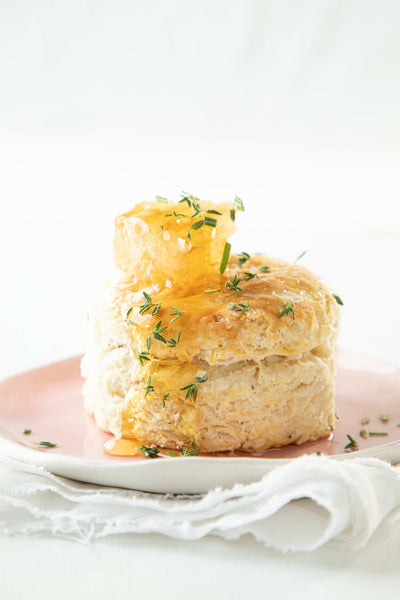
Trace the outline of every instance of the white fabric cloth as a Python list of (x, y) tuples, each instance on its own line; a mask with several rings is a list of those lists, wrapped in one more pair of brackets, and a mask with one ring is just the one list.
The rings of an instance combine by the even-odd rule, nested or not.
[(236, 539), (248, 532), (267, 546), (283, 551), (311, 551), (328, 542), (353, 550), (365, 544), (375, 529), (400, 503), (400, 471), (386, 463), (375, 459), (355, 459), (343, 462), (333, 460), (326, 457), (307, 456), (275, 469), (260, 480), (246, 485), (237, 484), (231, 489), (215, 489), (202, 496), (167, 496), (99, 486), (77, 482), (56, 476), (42, 468), (0, 456), (0, 531), (12, 535), (52, 535), (87, 542), (113, 534), (134, 533), (159, 533), (179, 539), (194, 540), (207, 535), (217, 535), (227, 539)]

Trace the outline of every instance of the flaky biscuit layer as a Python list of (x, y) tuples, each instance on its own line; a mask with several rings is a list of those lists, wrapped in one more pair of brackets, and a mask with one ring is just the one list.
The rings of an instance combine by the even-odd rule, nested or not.
[[(335, 363), (339, 313), (337, 304), (329, 288), (305, 268), (263, 256), (256, 256), (239, 266), (238, 257), (233, 256), (224, 275), (216, 274), (194, 281), (190, 289), (172, 294), (168, 288), (161, 289), (156, 285), (143, 288), (127, 275), (103, 287), (90, 314), (88, 350), (83, 362), (83, 373), (87, 378), (84, 390), (86, 408), (102, 429), (139, 439), (143, 444), (177, 448), (194, 440), (203, 451), (240, 450), (256, 451), (317, 439), (329, 434), (335, 424)], [(172, 348), (153, 337), (154, 328), (159, 321), (168, 328), (161, 333), (167, 339), (176, 339), (181, 332), (180, 343)], [(198, 388), (197, 399), (185, 398), (185, 391), (180, 388), (194, 381), (193, 377), (208, 377)], [(143, 291), (149, 293), (154, 306), (160, 304), (156, 314), (139, 314), (144, 302)], [(146, 339), (151, 337), (150, 361), (139, 362), (138, 353), (146, 350)], [(237, 294), (225, 287), (226, 281), (232, 282), (235, 275), (241, 280)], [(293, 304), (294, 318), (292, 312), (279, 317), (287, 303)], [(144, 394), (149, 375), (154, 391)], [(173, 306), (183, 314), (171, 323), (175, 313)], [(246, 272), (258, 275), (246, 281)], [(219, 289), (219, 292), (204, 293), (208, 289)], [(240, 304), (249, 310), (236, 310)], [(261, 267), (269, 267), (268, 272), (261, 272)]]

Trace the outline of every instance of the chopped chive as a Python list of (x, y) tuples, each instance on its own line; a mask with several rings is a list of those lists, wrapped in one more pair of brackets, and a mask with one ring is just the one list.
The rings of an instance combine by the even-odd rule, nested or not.
[(142, 367), (144, 365), (143, 361), (150, 361), (149, 354), (149, 352), (145, 351), (141, 351), (143, 352), (138, 352), (138, 359)]
[(186, 390), (185, 398), (184, 399), (186, 400), (192, 397), (194, 402), (195, 402), (197, 398), (198, 388), (199, 383), (201, 383), (205, 382), (208, 378), (209, 377), (205, 376), (201, 378), (199, 377), (194, 377), (194, 379), (195, 383), (189, 384), (179, 389), (182, 390)]
[(222, 290), (220, 289), (207, 289), (209, 290), (205, 290), (204, 293), (209, 294), (207, 293), (212, 293), (219, 292)]
[(284, 307), (280, 313), (278, 318), (282, 318), (285, 315), (289, 315), (290, 311), (292, 313), (293, 321), (295, 318), (295, 312), (293, 304), (289, 302), (286, 303), (288, 304)]
[(223, 214), (215, 210), (207, 210), (206, 213), (209, 214), (213, 214), (221, 216)]
[(184, 203), (186, 202), (189, 208), (190, 206), (191, 208), (191, 201), (189, 197), (188, 196), (184, 196), (179, 202), (180, 203)]
[(244, 208), (243, 201), (237, 196), (235, 196), (234, 203), (234, 210), (238, 211), (242, 211), (246, 210)]
[(158, 448), (154, 447), (147, 447), (143, 445), (137, 449), (142, 452), (142, 453), (145, 457), (150, 459), (155, 458), (157, 458), (160, 451)]
[(183, 192), (182, 197), (182, 199), (178, 202), (181, 203), (185, 203), (185, 201), (190, 209), (191, 207), (195, 209), (196, 213), (200, 213), (200, 200), (196, 197), (186, 192)]
[(182, 456), (197, 456), (200, 452), (201, 451), (196, 445), (195, 440), (193, 440), (192, 445), (192, 449), (190, 450), (185, 446), (183, 447)]
[(168, 204), (168, 199), (164, 197), (158, 196), (156, 196), (156, 201), (160, 203)]
[(360, 430), (360, 435), (363, 439), (367, 439), (368, 438), (368, 434), (366, 430), (365, 429), (361, 429), (363, 430)]
[(232, 221), (235, 221), (236, 215), (236, 211), (245, 211), (244, 206), (242, 200), (237, 196), (235, 196), (234, 202), (233, 206), (230, 211), (230, 217)]
[(177, 213), (176, 211), (172, 211), (172, 213), (167, 213), (163, 214), (163, 217), (171, 217), (173, 216), (177, 218), (178, 217), (188, 217), (188, 215), (181, 213)]
[(335, 299), (338, 304), (343, 306), (344, 304), (340, 297), (337, 295), (333, 294), (334, 299)]
[(346, 434), (348, 439), (349, 439), (349, 443), (345, 446), (345, 449), (356, 450), (358, 449), (358, 443), (350, 434)]
[(382, 413), (380, 417), (382, 422), (387, 422), (389, 421), (389, 417), (388, 413)]
[(238, 277), (236, 273), (233, 278), (232, 282), (226, 280), (225, 287), (228, 289), (232, 290), (237, 297), (237, 291), (244, 291), (239, 287), (239, 283), (243, 280), (239, 278)]
[(255, 273), (245, 272), (243, 273), (246, 280), (247, 281), (252, 280), (250, 279), (258, 278), (258, 275)]
[(177, 307), (173, 306), (172, 305), (173, 313), (169, 314), (169, 316), (174, 316), (174, 318), (170, 321), (170, 325), (172, 323), (183, 315), (184, 311), (180, 311)]
[(387, 436), (388, 434), (388, 432), (371, 432), (370, 430), (369, 435), (370, 436)]
[(183, 446), (182, 452), (180, 455), (177, 453), (172, 451), (168, 451), (169, 456), (173, 457), (186, 456), (197, 456), (201, 451), (196, 445), (195, 441), (193, 439), (192, 445), (192, 449), (190, 450), (185, 446)]
[(37, 445), (48, 447), (55, 447), (59, 444), (46, 441), (41, 441), (39, 442), (33, 442)]
[(296, 258), (294, 262), (296, 263), (297, 262), (302, 259), (307, 252), (307, 250), (304, 251)]
[(167, 342), (167, 346), (170, 347), (175, 347), (179, 344), (181, 335), (181, 332), (179, 332), (176, 340), (172, 338), (170, 338)]
[(151, 376), (149, 376), (147, 382), (147, 384), (145, 390), (145, 398), (149, 392), (154, 392), (154, 388), (151, 384)]
[(250, 259), (250, 255), (248, 253), (244, 252), (243, 252), (239, 255), (238, 256), (238, 265), (241, 266), (247, 261)]
[(166, 341), (165, 338), (160, 334), (169, 326), (161, 326), (161, 321), (162, 320), (158, 321), (155, 327), (152, 331), (151, 333), (153, 334), (154, 338), (164, 343), (165, 345)]
[(200, 216), (201, 214), (200, 202), (199, 199), (198, 199), (193, 196), (189, 196), (191, 197), (191, 201), (192, 207), (194, 210), (195, 211), (193, 215), (191, 215), (191, 218), (194, 218), (196, 216)]
[(220, 272), (221, 274), (225, 272), (229, 259), (231, 247), (231, 243), (226, 242), (225, 245), (220, 265)]
[(165, 394), (164, 394), (162, 398), (162, 407), (165, 408), (165, 403), (167, 399), (168, 398), (170, 393), (169, 392)]
[(131, 315), (133, 308), (132, 306), (128, 311), (127, 310), (125, 322), (130, 326), (135, 326), (135, 323), (131, 322), (133, 321), (129, 319), (130, 314)]
[(217, 220), (213, 218), (205, 216), (204, 219), (204, 225), (214, 228), (217, 226)]
[(32, 430), (30, 429), (24, 429), (23, 432), (23, 434), (27, 435), (32, 433)]
[(249, 300), (247, 300), (247, 304), (239, 303), (238, 304), (236, 308), (233, 309), (238, 312), (243, 311), (241, 312), (246, 312), (248, 311), (250, 307), (249, 304)]
[(150, 310), (153, 309), (152, 314), (153, 315), (157, 314), (160, 309), (162, 303), (154, 304), (151, 299), (150, 295), (145, 292), (143, 292), (143, 296), (145, 301), (144, 304), (139, 307), (139, 312), (142, 316), (143, 315)]
[(369, 424), (370, 420), (368, 417), (366, 417), (361, 420), (361, 424), (364, 425)]
[(152, 313), (152, 317), (153, 316), (157, 315), (160, 309), (161, 305), (161, 303), (158, 303), (153, 309), (151, 315)]
[(205, 223), (204, 219), (197, 221), (191, 225), (190, 229), (196, 230), (200, 229)]
[(259, 269), (260, 272), (265, 273), (266, 273), (270, 272), (271, 268), (268, 266), (261, 266)]

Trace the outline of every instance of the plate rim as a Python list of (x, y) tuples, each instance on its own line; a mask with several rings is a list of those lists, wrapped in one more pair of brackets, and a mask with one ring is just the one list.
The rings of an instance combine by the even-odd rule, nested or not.
[[(24, 445), (19, 439), (12, 440), (12, 433), (8, 431), (8, 437), (4, 437), (0, 431), (0, 465), (2, 456), (20, 464), (46, 470), (55, 475), (74, 481), (100, 486), (160, 494), (186, 495), (191, 494), (203, 494), (215, 488), (230, 488), (236, 484), (249, 484), (259, 480), (276, 468), (289, 464), (295, 457), (276, 458), (261, 456), (207, 456), (179, 457), (161, 456), (162, 460), (129, 460), (129, 457), (115, 457), (115, 461), (85, 458), (60, 452), (52, 453), (50, 449), (32, 448), (28, 445)], [(394, 464), (400, 463), (400, 439), (352, 452), (333, 455), (322, 454), (322, 457), (340, 461), (367, 458), (379, 459)], [(391, 362), (360, 353), (345, 351), (339, 353), (338, 364), (345, 368), (355, 371), (366, 371), (366, 363), (374, 364), (376, 372), (395, 376), (400, 374), (400, 368)], [(80, 354), (12, 375), (3, 380), (11, 385), (22, 376), (43, 370), (61, 363), (80, 360)], [(348, 365), (349, 356), (354, 361)], [(186, 460), (190, 458), (195, 461), (196, 469), (193, 462)], [(309, 455), (317, 456), (316, 452), (310, 452)], [(359, 368), (354, 367), (358, 360)]]
[[(101, 467), (108, 470), (114, 469), (117, 464), (119, 468), (145, 467), (149, 468), (155, 461), (151, 460), (145, 461), (126, 460), (130, 457), (113, 457), (117, 460), (114, 464), (105, 460), (87, 459), (60, 453), (51, 455), (53, 460), (62, 462), (67, 461), (77, 467), (80, 465), (88, 467)], [(279, 466), (291, 461), (298, 457), (278, 458), (271, 458), (263, 456), (252, 456), (195, 456), (183, 457), (193, 459), (204, 464), (220, 462), (234, 464), (253, 464), (254, 460)], [(400, 374), (400, 367), (394, 363), (371, 355), (340, 348), (338, 352), (338, 366), (350, 358), (356, 363), (360, 361), (371, 362), (378, 364), (387, 369), (386, 374)], [(372, 447), (354, 452), (344, 452), (333, 455), (323, 454), (327, 457), (341, 460), (353, 457), (362, 457), (369, 456), (376, 449), (400, 446), (400, 429), (399, 432), (399, 440), (377, 444)], [(0, 430), (0, 454), (2, 445), (18, 448), (19, 453), (34, 457), (45, 456), (49, 452), (23, 445), (18, 441), (14, 442), (8, 438), (3, 436)], [(48, 368), (64, 362), (81, 359), (83, 355), (79, 354), (68, 357), (14, 374), (4, 379), (0, 380), (0, 384), (9, 382), (22, 376)], [(180, 460), (183, 456), (173, 457), (161, 455), (157, 458), (167, 459), (171, 463)], [(363, 369), (352, 366), (352, 370), (362, 371)], [(123, 458), (123, 462), (118, 462), (118, 458)]]

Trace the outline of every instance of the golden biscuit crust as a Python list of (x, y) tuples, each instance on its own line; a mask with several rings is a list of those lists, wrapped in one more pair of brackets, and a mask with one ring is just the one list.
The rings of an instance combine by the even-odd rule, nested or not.
[[(143, 288), (126, 275), (105, 287), (100, 303), (107, 314), (107, 326), (114, 335), (138, 350), (146, 350), (146, 340), (152, 333), (157, 323), (161, 321), (160, 327), (168, 326), (162, 333), (165, 339), (176, 339), (181, 332), (180, 343), (176, 346), (157, 342), (152, 344), (151, 355), (156, 359), (185, 361), (202, 360), (210, 364), (231, 363), (249, 359), (261, 359), (272, 355), (288, 356), (311, 350), (318, 346), (331, 343), (338, 327), (339, 309), (332, 292), (323, 282), (304, 267), (259, 255), (248, 260), (245, 265), (239, 266), (238, 257), (234, 255), (230, 260), (228, 268), (223, 275), (217, 274), (198, 280), (187, 290), (172, 294), (169, 288), (161, 289), (157, 286)], [(152, 314), (153, 308), (141, 315), (141, 307), (145, 304), (144, 291), (149, 294), (154, 306), (160, 305), (156, 315)], [(226, 288), (226, 282), (232, 282), (235, 276), (240, 280), (237, 295), (230, 289)], [(288, 303), (292, 304), (294, 312), (279, 316)], [(247, 281), (244, 273), (257, 274), (253, 279)], [(175, 320), (174, 307), (183, 314)], [(267, 266), (271, 271), (263, 272), (259, 269)], [(127, 324), (127, 311), (131, 324)], [(206, 290), (220, 290), (210, 293)]]
[[(236, 449), (255, 451), (317, 439), (329, 434), (335, 425), (334, 395), (339, 308), (331, 290), (306, 268), (258, 254), (239, 265), (239, 256), (233, 255), (224, 274), (212, 273), (199, 277), (184, 289), (169, 288), (158, 283), (144, 287), (127, 274), (106, 285), (91, 312), (89, 325), (90, 339), (82, 370), (87, 379), (84, 389), (85, 406), (103, 429), (138, 439), (146, 445), (156, 445), (173, 449), (195, 440), (202, 450), (210, 452)], [(194, 381), (194, 377), (207, 378), (200, 385), (196, 402), (181, 388)], [(150, 295), (152, 307), (143, 313), (146, 300), (143, 291)], [(160, 332), (166, 343), (153, 336), (157, 328), (168, 327)], [(150, 360), (139, 361), (139, 353), (148, 351)], [(150, 377), (154, 391), (144, 393)], [(279, 317), (289, 302), (294, 309)], [(225, 283), (233, 283), (236, 275), (236, 292)], [(179, 345), (169, 344), (171, 339), (176, 341), (180, 334)]]

